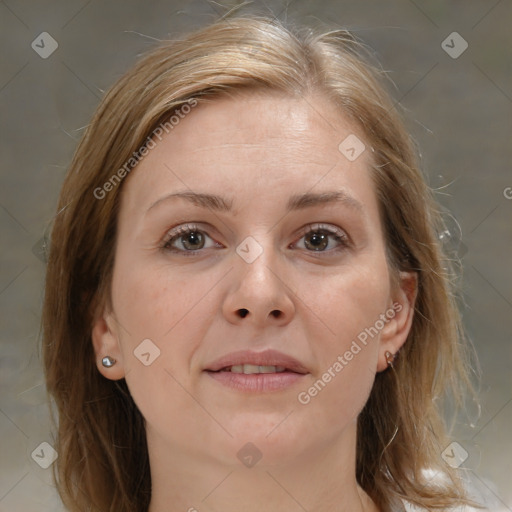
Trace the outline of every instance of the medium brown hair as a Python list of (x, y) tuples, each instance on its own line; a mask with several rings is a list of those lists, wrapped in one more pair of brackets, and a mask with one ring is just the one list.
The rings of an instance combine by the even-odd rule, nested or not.
[[(442, 217), (418, 166), (415, 147), (388, 93), (382, 88), (382, 72), (363, 55), (363, 46), (346, 30), (317, 31), (284, 24), (265, 17), (237, 15), (202, 28), (179, 40), (163, 42), (143, 56), (105, 95), (80, 141), (62, 188), (50, 244), (42, 322), (44, 362), (47, 388), (56, 404), (58, 421), (56, 476), (58, 489), (65, 505), (72, 511), (146, 512), (152, 494), (144, 420), (132, 399), (124, 380), (113, 382), (103, 377), (96, 368), (91, 333), (94, 317), (109, 300), (116, 239), (116, 226), (124, 178), (100, 198), (93, 192), (104, 185), (147, 141), (157, 126), (192, 99), (200, 103), (243, 88), (282, 92), (297, 97), (320, 92), (327, 96), (340, 113), (359, 125), (367, 147), (372, 149), (371, 170), (384, 228), (390, 269), (395, 277), (401, 270), (418, 273), (418, 292), (412, 328), (393, 368), (377, 374), (370, 396), (358, 419), (356, 479), (383, 512), (387, 512), (402, 499), (433, 511), (468, 502), (455, 471), (443, 462), (441, 453), (448, 443), (439, 403), (447, 391), (460, 400), (464, 384), (470, 386), (469, 358), (458, 313), (449, 262), (443, 254), (437, 234), (443, 229)], [(421, 470), (429, 468), (446, 475), (445, 484), (430, 485)]]

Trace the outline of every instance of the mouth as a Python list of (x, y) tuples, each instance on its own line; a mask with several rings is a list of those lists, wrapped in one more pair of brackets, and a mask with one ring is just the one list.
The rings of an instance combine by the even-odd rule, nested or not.
[(273, 350), (267, 350), (263, 352), (255, 352), (245, 351), (229, 354), (211, 364), (204, 371), (216, 381), (224, 386), (238, 391), (257, 392), (262, 392), (282, 390), (296, 383), (309, 373), (306, 367), (294, 358)]
[(243, 364), (228, 366), (223, 368), (217, 371), (224, 372), (228, 372), (247, 375), (254, 374), (264, 374), (281, 373), (287, 371), (292, 371), (282, 366), (263, 365)]

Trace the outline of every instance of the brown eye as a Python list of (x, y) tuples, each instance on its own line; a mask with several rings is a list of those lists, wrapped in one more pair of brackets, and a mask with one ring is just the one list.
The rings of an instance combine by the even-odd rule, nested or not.
[(204, 237), (202, 233), (197, 231), (192, 231), (188, 233), (179, 237), (183, 246), (188, 250), (195, 250), (203, 248), (204, 244)]
[(305, 236), (305, 245), (307, 249), (318, 251), (322, 251), (328, 246), (329, 242), (329, 234), (322, 233), (318, 232), (313, 232)]
[(163, 247), (165, 249), (173, 252), (177, 252), (185, 254), (188, 253), (192, 253), (212, 246), (206, 246), (207, 239), (212, 239), (203, 231), (196, 226), (190, 225), (188, 226), (182, 226), (170, 232), (165, 241)]
[(343, 230), (316, 225), (318, 226), (308, 226), (303, 233), (302, 238), (304, 240), (303, 247), (298, 247), (308, 251), (323, 252), (328, 252), (340, 250), (348, 246), (348, 236), (342, 231)]

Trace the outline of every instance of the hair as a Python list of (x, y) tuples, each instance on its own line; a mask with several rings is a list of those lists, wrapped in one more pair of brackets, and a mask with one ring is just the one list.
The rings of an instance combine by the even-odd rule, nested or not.
[[(441, 212), (419, 166), (416, 147), (381, 80), (385, 73), (367, 58), (364, 45), (347, 30), (316, 30), (277, 21), (265, 16), (236, 15), (193, 31), (180, 40), (164, 41), (148, 51), (106, 93), (79, 143), (62, 187), (50, 241), (42, 319), (42, 346), (47, 388), (58, 414), (55, 478), (62, 501), (72, 511), (146, 512), (151, 498), (151, 480), (144, 419), (131, 397), (124, 378), (115, 382), (103, 377), (97, 369), (91, 336), (94, 316), (110, 303), (110, 289), (116, 242), (116, 226), (125, 176), (135, 165), (132, 156), (141, 152), (153, 138), (156, 127), (193, 99), (200, 104), (239, 90), (277, 91), (296, 98), (321, 93), (361, 130), (366, 146), (372, 148), (370, 171), (379, 205), (391, 274), (397, 277), (401, 271), (418, 272), (418, 291), (411, 331), (392, 368), (377, 374), (368, 400), (358, 418), (356, 462), (356, 480), (383, 512), (389, 512), (402, 499), (431, 511), (470, 503), (457, 472), (442, 460), (441, 453), (449, 443), (441, 406), (443, 396), (452, 396), (459, 405), (466, 390), (471, 387), (469, 349), (458, 310), (453, 267), (438, 238), (444, 226)], [(107, 193), (95, 193), (122, 167), (125, 171)], [(423, 471), (428, 468), (446, 476), (442, 483), (430, 484)]]

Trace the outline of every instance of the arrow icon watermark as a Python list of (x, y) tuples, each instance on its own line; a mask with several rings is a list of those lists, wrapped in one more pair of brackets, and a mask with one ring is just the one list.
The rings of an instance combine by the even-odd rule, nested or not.
[(364, 152), (366, 148), (363, 142), (354, 134), (350, 134), (339, 144), (338, 148), (341, 153), (350, 161), (354, 161)]
[(50, 444), (46, 442), (42, 442), (32, 451), (31, 456), (32, 458), (41, 468), (46, 469), (51, 466), (58, 457), (58, 453)]
[(247, 442), (237, 453), (237, 457), (246, 467), (251, 468), (255, 466), (259, 461), (262, 457), (262, 452), (251, 442)]
[(247, 263), (251, 263), (255, 261), (263, 252), (263, 248), (252, 236), (248, 236), (238, 245), (236, 251), (239, 256)]
[(42, 32), (32, 41), (31, 46), (34, 51), (36, 51), (41, 58), (46, 59), (58, 48), (58, 44), (56, 40), (47, 32)]
[(467, 42), (460, 34), (456, 32), (452, 32), (447, 38), (442, 41), (441, 46), (446, 53), (453, 59), (457, 59), (469, 46)]
[(140, 361), (146, 366), (150, 365), (159, 357), (161, 352), (159, 348), (151, 339), (145, 339), (135, 348), (134, 353), (135, 357)]

